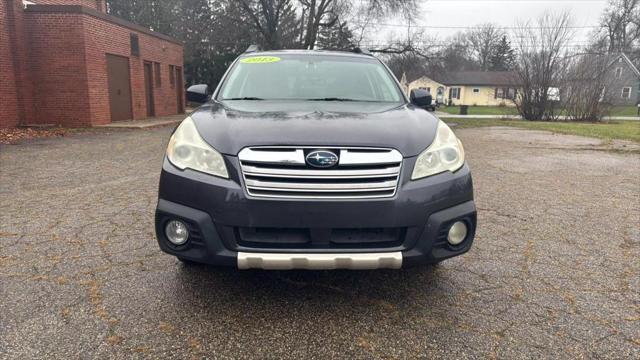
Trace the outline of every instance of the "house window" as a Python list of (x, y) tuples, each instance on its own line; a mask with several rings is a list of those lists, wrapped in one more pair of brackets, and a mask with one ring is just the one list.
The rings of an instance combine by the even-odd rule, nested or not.
[(170, 87), (173, 88), (175, 87), (175, 66), (173, 65), (169, 65), (169, 73)]
[(155, 86), (157, 87), (161, 87), (161, 78), (160, 63), (156, 62), (154, 62), (155, 81)]
[(450, 91), (450, 99), (460, 99), (460, 88), (451, 88)]
[(631, 87), (625, 87), (623, 88), (622, 89), (622, 98), (625, 99), (629, 99), (631, 94)]
[(474, 88), (473, 91), (473, 93), (479, 93), (480, 91), (480, 89), (478, 88)]
[(514, 99), (516, 90), (515, 88), (495, 88), (494, 94), (494, 98), (499, 99)]
[(617, 69), (616, 67), (615, 77), (618, 79), (620, 79), (622, 74), (622, 68), (618, 67)]

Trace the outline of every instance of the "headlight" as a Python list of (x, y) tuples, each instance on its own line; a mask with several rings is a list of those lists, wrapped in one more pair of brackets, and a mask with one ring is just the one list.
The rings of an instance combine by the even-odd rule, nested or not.
[(411, 179), (414, 180), (422, 178), (447, 171), (455, 171), (462, 167), (464, 163), (464, 150), (462, 144), (449, 127), (443, 122), (439, 120), (436, 137), (431, 145), (423, 152), (417, 158)]
[(167, 150), (167, 157), (172, 164), (182, 170), (187, 168), (228, 179), (228, 173), (222, 155), (206, 143), (200, 136), (192, 119), (188, 116), (178, 127), (170, 139)]

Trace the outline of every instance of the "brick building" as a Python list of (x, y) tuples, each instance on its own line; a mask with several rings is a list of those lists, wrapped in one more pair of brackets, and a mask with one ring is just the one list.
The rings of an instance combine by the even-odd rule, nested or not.
[(0, 0), (0, 127), (36, 124), (55, 124), (68, 127), (94, 126), (120, 120), (170, 115), (184, 112), (183, 62), (183, 45), (177, 40), (105, 13), (105, 0), (32, 0), (28, 2), (19, 0)]

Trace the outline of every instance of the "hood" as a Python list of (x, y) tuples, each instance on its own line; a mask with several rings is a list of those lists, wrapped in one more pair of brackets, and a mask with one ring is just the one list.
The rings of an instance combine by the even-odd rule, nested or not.
[(353, 146), (395, 148), (406, 157), (416, 156), (428, 147), (435, 137), (438, 119), (430, 113), (410, 105), (359, 102), (269, 101), (234, 101), (233, 104), (208, 103), (200, 107), (190, 115), (203, 139), (221, 153), (236, 156), (242, 148), (250, 146), (277, 146), (281, 145), (331, 147)]

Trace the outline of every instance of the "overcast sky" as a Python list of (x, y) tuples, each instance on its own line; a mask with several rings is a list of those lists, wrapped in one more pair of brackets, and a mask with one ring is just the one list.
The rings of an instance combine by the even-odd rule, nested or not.
[[(597, 26), (601, 15), (607, 4), (608, 0), (419, 0), (421, 4), (421, 13), (418, 17), (419, 25), (441, 27), (467, 27), (489, 22), (506, 27), (515, 26), (518, 22), (533, 21), (547, 10), (553, 13), (567, 11), (573, 15), (573, 26)], [(403, 20), (389, 20), (383, 22), (386, 26), (381, 26), (379, 36), (373, 37), (376, 41), (383, 41), (392, 33), (406, 33), (406, 29), (394, 25), (402, 24)], [(436, 35), (440, 38), (444, 38), (462, 29), (427, 28), (428, 33)], [(588, 41), (588, 35), (593, 29), (576, 29), (575, 43), (583, 43)]]

